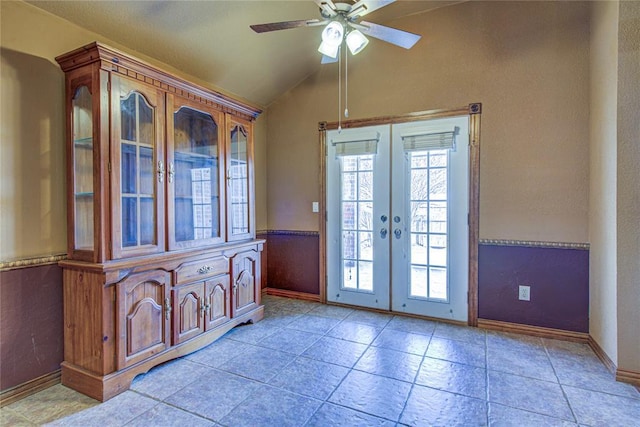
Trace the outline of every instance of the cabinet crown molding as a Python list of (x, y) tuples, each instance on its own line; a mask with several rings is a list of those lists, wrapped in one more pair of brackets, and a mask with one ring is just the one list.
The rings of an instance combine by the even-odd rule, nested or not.
[(169, 92), (181, 95), (215, 107), (224, 112), (234, 114), (249, 120), (255, 120), (262, 110), (218, 92), (189, 82), (175, 75), (160, 69), (155, 66), (131, 56), (114, 48), (99, 42), (93, 42), (55, 58), (61, 68), (65, 72), (93, 63), (99, 63), (100, 68), (108, 71), (120, 73), (163, 89)]

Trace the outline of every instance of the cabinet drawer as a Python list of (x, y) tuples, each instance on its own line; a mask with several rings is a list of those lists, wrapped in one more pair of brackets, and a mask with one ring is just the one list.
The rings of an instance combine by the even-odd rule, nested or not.
[(223, 257), (216, 257), (187, 263), (183, 264), (175, 270), (176, 278), (176, 284), (182, 284), (191, 282), (229, 272), (229, 262), (227, 258)]

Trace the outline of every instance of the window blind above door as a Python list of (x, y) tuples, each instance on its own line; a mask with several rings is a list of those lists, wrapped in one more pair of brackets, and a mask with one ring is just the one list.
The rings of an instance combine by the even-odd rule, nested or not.
[(450, 130), (429, 131), (425, 130), (420, 130), (403, 133), (401, 135), (403, 146), (405, 151), (441, 150), (448, 149), (455, 150), (455, 136), (457, 132), (457, 127)]
[(332, 137), (331, 142), (334, 147), (335, 145), (335, 151), (336, 157), (359, 155), (377, 154), (378, 148), (378, 142), (380, 138), (379, 132), (362, 132), (360, 133), (350, 133), (349, 135)]

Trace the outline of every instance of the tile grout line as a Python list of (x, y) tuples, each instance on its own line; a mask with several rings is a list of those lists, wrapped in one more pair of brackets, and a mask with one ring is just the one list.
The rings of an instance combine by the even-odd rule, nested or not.
[(573, 407), (567, 395), (563, 385), (561, 382), (551, 358), (550, 354), (545, 341), (541, 339), (546, 354), (550, 365), (555, 375), (564, 398), (575, 422), (578, 423), (578, 420)]

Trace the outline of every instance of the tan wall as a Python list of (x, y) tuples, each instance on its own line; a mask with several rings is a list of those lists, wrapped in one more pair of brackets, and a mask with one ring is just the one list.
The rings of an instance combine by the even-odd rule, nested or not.
[(618, 76), (617, 135), (618, 139), (617, 152), (618, 165), (617, 176), (617, 220), (618, 314), (618, 369), (640, 373), (640, 198), (640, 36), (640, 2), (621, 1), (619, 12), (618, 43)]
[[(127, 48), (23, 2), (0, 1), (1, 32), (0, 39), (2, 60), (1, 105), (0, 117), (1, 129), (0, 162), (0, 262), (66, 252), (66, 226), (64, 140), (64, 76), (54, 59), (56, 56), (96, 40), (133, 54), (150, 63), (214, 90), (220, 90), (149, 57), (132, 52)], [(255, 131), (257, 175), (261, 180), (257, 186), (261, 192), (256, 201), (257, 229), (266, 227), (265, 175), (266, 165), (265, 138), (266, 120), (259, 120)]]
[(618, 2), (595, 2), (592, 9), (591, 24), (591, 46), (590, 165), (589, 224), (590, 258), (590, 333), (615, 363), (617, 359), (617, 286), (616, 225), (617, 107), (618, 15)]
[[(588, 237), (589, 37), (589, 9), (586, 3), (560, 2), (469, 2), (398, 20), (389, 24), (424, 36), (410, 51), (375, 40), (358, 56), (349, 58), (349, 110), (352, 118), (362, 118), (464, 106), (472, 102), (483, 102), (482, 127), (480, 217), (480, 237), (548, 241), (586, 242)], [(326, 66), (269, 107), (268, 142), (268, 220), (270, 229), (318, 230), (318, 217), (311, 212), (311, 202), (319, 199), (319, 157), (317, 125), (319, 121), (336, 121), (338, 117), (338, 68), (335, 64)]]
[(256, 230), (261, 231), (267, 230), (267, 202), (266, 198), (267, 190), (267, 141), (266, 139), (268, 119), (266, 111), (256, 121), (254, 127), (254, 151), (256, 199)]

